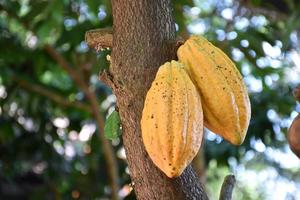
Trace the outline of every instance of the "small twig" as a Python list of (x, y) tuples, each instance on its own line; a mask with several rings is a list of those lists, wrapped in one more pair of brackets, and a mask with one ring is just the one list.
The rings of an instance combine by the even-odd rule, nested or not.
[(219, 200), (231, 200), (232, 198), (232, 194), (234, 187), (235, 181), (236, 183), (235, 176), (233, 175), (227, 175), (225, 178), (223, 183), (222, 186), (220, 194)]
[(111, 48), (113, 44), (113, 33), (112, 29), (104, 28), (106, 29), (95, 29), (87, 31), (85, 35), (85, 40), (88, 46), (98, 51), (103, 48)]
[(300, 85), (298, 85), (295, 89), (294, 87), (293, 94), (294, 98), (298, 101), (300, 102)]
[(117, 87), (116, 86), (114, 82), (113, 77), (108, 70), (105, 70), (99, 74), (99, 80), (101, 81), (108, 86), (113, 90)]

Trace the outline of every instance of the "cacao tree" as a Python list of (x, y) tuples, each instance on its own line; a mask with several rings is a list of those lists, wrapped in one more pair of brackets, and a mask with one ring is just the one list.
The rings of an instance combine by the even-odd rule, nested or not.
[(141, 139), (140, 121), (146, 93), (152, 82), (159, 66), (165, 62), (175, 58), (176, 52), (176, 41), (175, 24), (172, 13), (172, 6), (170, 0), (162, 1), (117, 1), (112, 1), (113, 27), (113, 36), (111, 62), (109, 71), (109, 75), (103, 75), (112, 88), (117, 98), (117, 104), (121, 119), (122, 125), (122, 135), (131, 178), (134, 184), (135, 192), (138, 199), (207, 199), (200, 182), (192, 168), (188, 167), (180, 177), (176, 179), (169, 179), (159, 170), (153, 164), (146, 152)]
[[(287, 129), (296, 115), (295, 100), (290, 92), (299, 82), (299, 72), (297, 62), (299, 51), (299, 2), (295, 0), (288, 1), (222, 0), (135, 1), (105, 0), (20, 0), (0, 1), (0, 199), (130, 199), (207, 199), (217, 199), (225, 176), (233, 172), (238, 182), (233, 190), (234, 199), (297, 199), (300, 195), (298, 190), (300, 177), (297, 159), (288, 149), (286, 137)], [(249, 90), (252, 109), (251, 121), (244, 143), (237, 148), (207, 130), (198, 156), (194, 161), (193, 168), (189, 166), (180, 177), (171, 179), (162, 174), (154, 165), (145, 151), (141, 138), (140, 121), (146, 93), (160, 65), (176, 58), (176, 50), (182, 43), (181, 37), (186, 38), (191, 34), (202, 35), (232, 58), (242, 74)], [(116, 138), (120, 133), (118, 129), (114, 135), (106, 135), (114, 140), (105, 139), (105, 128), (119, 129), (117, 112), (121, 115), (122, 136)], [(224, 186), (233, 186), (234, 179), (231, 175), (224, 180)], [(226, 191), (230, 191), (230, 187), (226, 187), (220, 198), (226, 198)], [(104, 121), (116, 120), (118, 124), (109, 124)], [(86, 44), (84, 36), (86, 32), (90, 39)], [(197, 174), (201, 176), (201, 185)]]

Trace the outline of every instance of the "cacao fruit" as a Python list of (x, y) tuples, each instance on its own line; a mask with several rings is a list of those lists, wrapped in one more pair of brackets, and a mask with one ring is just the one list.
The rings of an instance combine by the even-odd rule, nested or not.
[(201, 145), (203, 134), (203, 115), (200, 97), (195, 86), (180, 62), (173, 61), (166, 63), (160, 67), (153, 82), (146, 96), (141, 122), (142, 138), (147, 152), (155, 165), (166, 174), (169, 178), (179, 176), (196, 155)]
[(213, 132), (218, 134), (231, 143), (235, 145), (239, 145), (243, 142), (250, 122), (251, 110), (250, 102), (247, 90), (241, 75), (235, 65), (223, 51), (213, 45), (203, 37), (197, 36), (191, 36), (183, 45), (178, 48), (177, 55), (179, 60), (184, 66), (195, 83), (200, 94), (204, 117), (204, 126)]
[(300, 114), (298, 114), (296, 118), (293, 121), (288, 131), (288, 132), (287, 136), (289, 145), (291, 150), (296, 154), (299, 159), (300, 157)]
[(298, 85), (295, 89), (294, 87), (293, 94), (294, 98), (298, 101), (300, 102), (300, 85)]

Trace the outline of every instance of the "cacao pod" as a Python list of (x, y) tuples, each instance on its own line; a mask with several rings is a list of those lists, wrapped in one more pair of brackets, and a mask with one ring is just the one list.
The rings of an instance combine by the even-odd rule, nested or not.
[(295, 88), (294, 88), (293, 92), (293, 96), (294, 96), (296, 100), (300, 102), (300, 85), (299, 85)]
[(291, 150), (296, 154), (299, 159), (300, 157), (300, 114), (298, 114), (296, 118), (293, 121), (288, 131), (288, 132), (287, 136), (289, 145)]
[(143, 142), (148, 153), (154, 164), (169, 177), (174, 177), (179, 176), (196, 155), (201, 145), (203, 134), (203, 115), (200, 97), (195, 86), (180, 62), (173, 61), (166, 63), (160, 67), (152, 84), (146, 96), (141, 122), (142, 136)]
[(204, 116), (204, 126), (233, 144), (239, 145), (243, 142), (250, 122), (251, 110), (250, 102), (247, 90), (241, 75), (235, 65), (223, 51), (213, 45), (203, 37), (197, 36), (191, 36), (183, 45), (179, 47), (177, 54), (179, 61), (184, 64), (184, 66), (195, 83), (200, 94)]

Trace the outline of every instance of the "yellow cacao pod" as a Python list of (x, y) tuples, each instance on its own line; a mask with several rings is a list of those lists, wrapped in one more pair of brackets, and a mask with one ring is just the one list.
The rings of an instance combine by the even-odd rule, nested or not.
[(143, 142), (148, 153), (154, 164), (169, 177), (174, 177), (179, 176), (196, 155), (201, 145), (203, 134), (203, 115), (200, 97), (195, 86), (180, 62), (173, 61), (166, 63), (160, 67), (152, 84), (146, 96), (141, 122), (142, 136)]
[(196, 85), (200, 94), (204, 116), (204, 126), (215, 133), (218, 134), (231, 143), (239, 146), (244, 140), (249, 124), (251, 113), (251, 108), (247, 90), (241, 75), (235, 65), (223, 51), (213, 45), (203, 37), (199, 36), (191, 36), (183, 45), (179, 47), (177, 54), (179, 61), (183, 64)]

